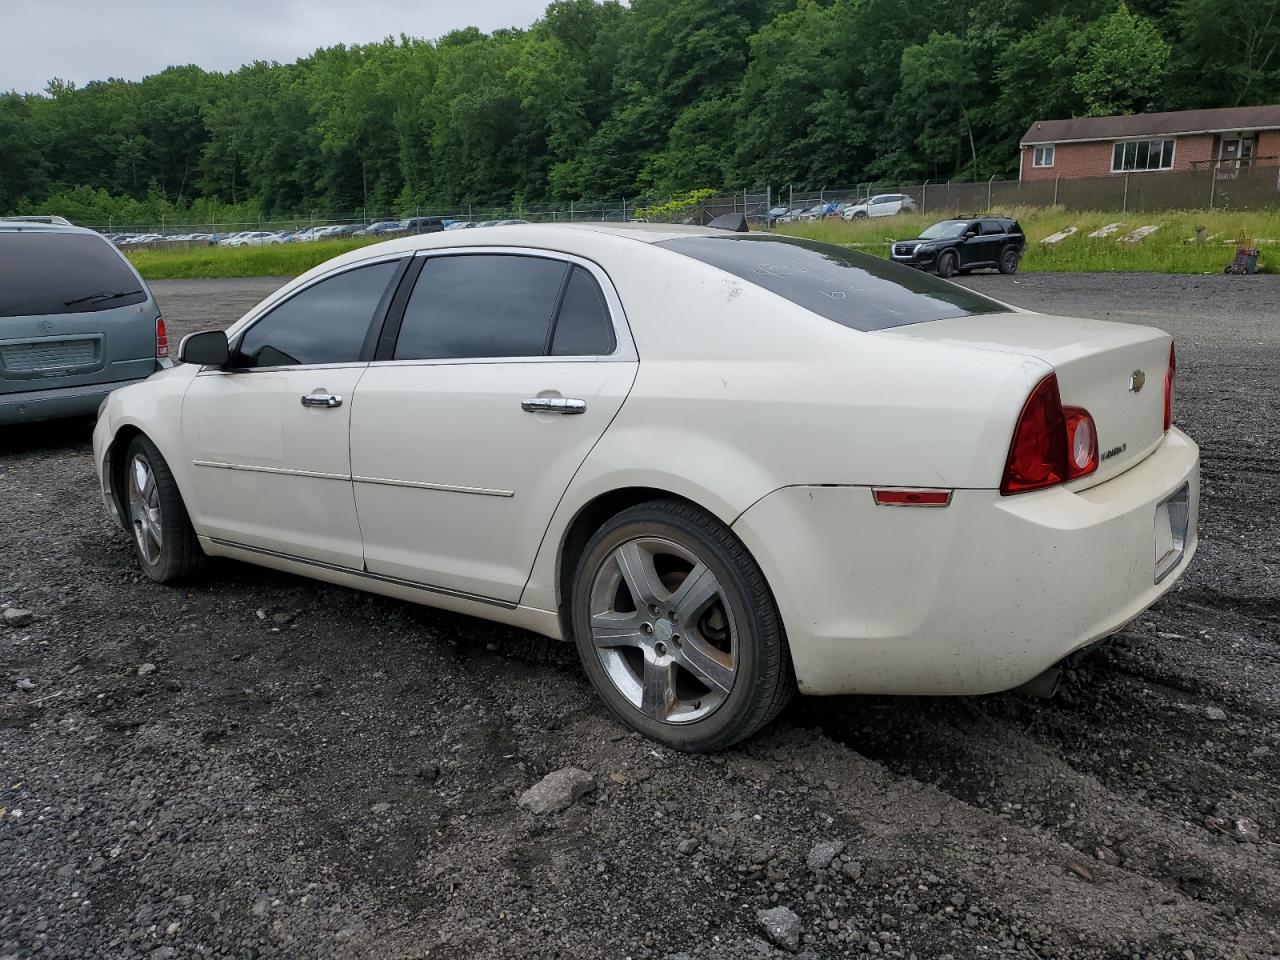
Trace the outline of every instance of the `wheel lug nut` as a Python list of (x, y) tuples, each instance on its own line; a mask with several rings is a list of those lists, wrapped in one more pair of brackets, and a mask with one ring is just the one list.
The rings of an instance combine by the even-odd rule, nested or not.
[(649, 635), (653, 633), (653, 625), (647, 622), (641, 624), (641, 630), (644, 634)]
[(650, 605), (650, 612), (654, 617), (658, 617), (660, 614), (659, 608), (655, 605)]
[(681, 637), (678, 635), (673, 635), (672, 640), (674, 644), (677, 648), (681, 647), (682, 643)]

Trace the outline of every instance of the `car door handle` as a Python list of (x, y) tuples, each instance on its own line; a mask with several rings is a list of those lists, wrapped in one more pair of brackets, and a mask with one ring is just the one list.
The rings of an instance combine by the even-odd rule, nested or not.
[(524, 411), (536, 413), (543, 412), (570, 415), (583, 414), (586, 410), (586, 401), (579, 399), (556, 397), (536, 397), (523, 400), (520, 405)]
[(317, 391), (301, 397), (301, 402), (303, 406), (311, 407), (334, 408), (341, 406), (343, 402), (343, 398), (338, 395), (330, 394)]

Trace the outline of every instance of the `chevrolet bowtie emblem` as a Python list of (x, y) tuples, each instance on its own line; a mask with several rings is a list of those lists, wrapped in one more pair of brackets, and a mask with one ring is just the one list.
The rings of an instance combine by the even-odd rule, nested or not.
[(1137, 393), (1140, 392), (1145, 384), (1146, 377), (1144, 372), (1141, 369), (1133, 371), (1129, 379), (1128, 388), (1131, 392)]

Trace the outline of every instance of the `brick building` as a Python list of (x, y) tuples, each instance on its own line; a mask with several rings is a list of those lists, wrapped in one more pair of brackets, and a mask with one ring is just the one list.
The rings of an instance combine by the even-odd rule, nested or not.
[(1044, 120), (1033, 123), (1021, 140), (1020, 180), (1034, 180), (1102, 177), (1127, 173), (1217, 169), (1219, 177), (1235, 177), (1240, 169), (1259, 166), (1280, 166), (1280, 105), (1270, 105), (1060, 120)]

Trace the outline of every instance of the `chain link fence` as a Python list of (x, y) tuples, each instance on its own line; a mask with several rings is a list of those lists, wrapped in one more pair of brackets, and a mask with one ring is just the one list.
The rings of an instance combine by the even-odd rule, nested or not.
[(349, 234), (377, 223), (402, 222), (409, 218), (438, 217), (448, 222), (479, 225), (508, 220), (536, 222), (623, 222), (646, 219), (705, 225), (723, 214), (743, 213), (754, 226), (770, 226), (781, 220), (815, 219), (838, 215), (878, 194), (899, 193), (910, 197), (917, 212), (940, 215), (973, 214), (1022, 208), (1057, 207), (1073, 211), (1246, 210), (1280, 209), (1280, 166), (1256, 164), (1243, 167), (1213, 164), (1192, 170), (1116, 174), (1098, 177), (1015, 180), (901, 182), (889, 180), (832, 188), (768, 187), (725, 194), (682, 205), (667, 197), (574, 201), (561, 204), (467, 205), (444, 207), (421, 206), (410, 210), (310, 211), (304, 216), (264, 218), (251, 222), (112, 223), (86, 224), (107, 235), (146, 239), (131, 243), (217, 242), (235, 233), (252, 231), (291, 234), (323, 227), (341, 228)]

